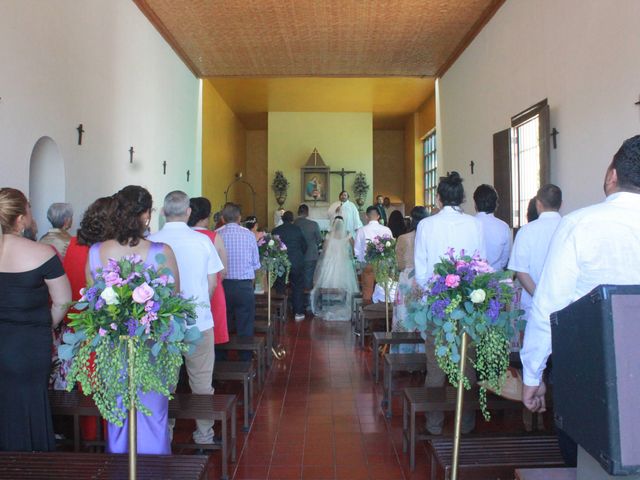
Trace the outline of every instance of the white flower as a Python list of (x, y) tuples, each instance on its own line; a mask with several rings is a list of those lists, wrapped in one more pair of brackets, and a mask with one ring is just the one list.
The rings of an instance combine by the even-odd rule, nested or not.
[(273, 247), (275, 244), (274, 240), (273, 239), (269, 241), (268, 244), (269, 247)]
[(474, 303), (483, 303), (486, 298), (486, 292), (482, 289), (476, 289), (471, 292), (470, 296), (470, 300)]
[(115, 305), (119, 304), (118, 296), (117, 294), (112, 287), (107, 287), (101, 292), (100, 297), (104, 300), (107, 305)]
[(391, 242), (389, 241), (388, 240), (385, 244), (385, 246), (388, 247), (386, 248), (391, 247)]

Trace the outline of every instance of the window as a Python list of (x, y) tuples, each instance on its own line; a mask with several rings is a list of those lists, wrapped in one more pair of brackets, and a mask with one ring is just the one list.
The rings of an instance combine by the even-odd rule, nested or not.
[(511, 118), (511, 128), (494, 134), (494, 185), (501, 199), (495, 215), (508, 223), (512, 228), (517, 229), (527, 223), (527, 209), (529, 202), (535, 195), (539, 187), (549, 182), (549, 109), (546, 99)]
[(435, 128), (423, 139), (423, 147), (424, 165), (425, 179), (424, 183), (425, 187), (424, 202), (425, 206), (429, 209), (433, 209), (436, 204), (436, 194), (438, 181), (437, 172), (436, 138)]

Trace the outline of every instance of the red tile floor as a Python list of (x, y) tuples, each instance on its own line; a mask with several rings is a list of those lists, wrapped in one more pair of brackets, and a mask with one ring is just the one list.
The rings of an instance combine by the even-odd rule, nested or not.
[[(284, 343), (287, 349), (286, 359), (274, 361), (263, 390), (257, 393), (254, 401), (257, 407), (249, 433), (242, 433), (240, 415), (238, 419), (238, 462), (230, 465), (229, 477), (236, 480), (261, 479), (343, 479), (347, 480), (372, 479), (426, 479), (429, 466), (423, 442), (418, 444), (415, 473), (409, 471), (407, 455), (402, 453), (401, 397), (393, 397), (393, 419), (386, 419), (381, 409), (382, 387), (373, 383), (371, 372), (371, 350), (362, 351), (356, 346), (348, 323), (306, 319), (300, 323), (288, 322)], [(508, 417), (497, 414), (490, 423), (485, 423), (478, 415), (477, 432), (507, 431), (512, 432), (524, 431), (518, 413)], [(220, 475), (220, 452), (213, 452), (210, 461), (210, 479), (218, 479)], [(422, 384), (423, 378), (417, 374), (407, 375), (400, 382), (416, 385)], [(192, 429), (191, 425), (178, 423), (176, 431), (186, 436)], [(235, 386), (230, 383), (218, 387), (218, 392), (234, 390)], [(444, 434), (450, 433), (452, 419), (448, 417)]]

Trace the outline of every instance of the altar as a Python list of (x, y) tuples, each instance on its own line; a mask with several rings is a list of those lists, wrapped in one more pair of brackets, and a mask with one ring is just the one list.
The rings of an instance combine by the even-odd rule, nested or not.
[(312, 204), (308, 204), (309, 208), (309, 214), (308, 218), (318, 223), (319, 227), (321, 231), (329, 231), (330, 227), (330, 223), (327, 212), (328, 210), (328, 205), (319, 206), (313, 206)]

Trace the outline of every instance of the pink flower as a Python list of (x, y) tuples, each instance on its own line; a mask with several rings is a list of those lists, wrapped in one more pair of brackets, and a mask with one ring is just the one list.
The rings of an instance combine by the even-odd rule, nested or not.
[(168, 276), (163, 274), (164, 275), (161, 275), (152, 281), (152, 283), (157, 285), (166, 286), (169, 281), (169, 277)]
[(133, 301), (140, 304), (144, 304), (153, 297), (155, 292), (154, 289), (145, 282), (133, 290), (132, 297)]
[(104, 279), (106, 287), (118, 286), (122, 285), (123, 281), (123, 280), (116, 271), (111, 271), (104, 275)]
[(460, 282), (460, 278), (458, 275), (452, 274), (448, 274), (445, 279), (445, 285), (450, 288), (455, 288), (459, 286)]
[(116, 324), (115, 323), (111, 323), (110, 326), (111, 329), (113, 330), (117, 330), (118, 328)]
[(462, 267), (464, 267), (468, 265), (468, 263), (462, 260), (457, 260), (455, 264), (456, 269), (458, 269)]
[(100, 335), (98, 336), (104, 337), (106, 335), (107, 331), (105, 329), (101, 328), (99, 328), (98, 334)]

